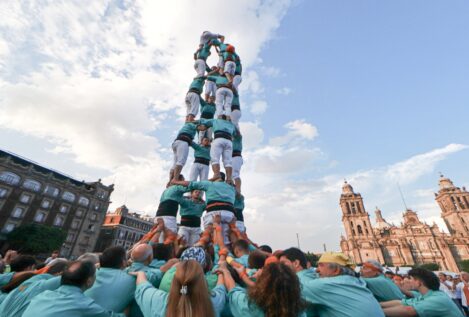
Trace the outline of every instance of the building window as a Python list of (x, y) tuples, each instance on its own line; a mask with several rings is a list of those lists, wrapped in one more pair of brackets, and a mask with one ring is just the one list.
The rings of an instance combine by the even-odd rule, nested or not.
[(47, 215), (46, 212), (40, 211), (38, 211), (35, 216), (34, 221), (39, 222), (37, 223), (41, 223), (45, 221)]
[(0, 188), (0, 198), (3, 198), (7, 196), (8, 190), (4, 188)]
[(21, 178), (17, 175), (13, 173), (9, 172), (4, 172), (0, 173), (0, 181), (2, 181), (8, 184), (13, 185), (18, 185), (20, 181)]
[(75, 237), (76, 236), (72, 233), (69, 233), (67, 236), (66, 241), (67, 242), (72, 243)]
[(101, 205), (97, 203), (97, 204), (94, 205), (94, 210), (97, 210), (95, 211), (99, 210), (100, 206)]
[(89, 199), (85, 197), (80, 197), (78, 203), (83, 206), (88, 206), (89, 204)]
[(46, 199), (44, 199), (41, 204), (41, 207), (46, 209), (50, 208), (50, 207), (52, 203), (50, 200)]
[(41, 184), (37, 181), (29, 179), (28, 179), (23, 183), (23, 187), (32, 191), (36, 192), (40, 191), (41, 187)]
[(97, 195), (99, 197), (97, 198), (104, 199), (106, 198), (106, 192), (102, 191), (99, 191)]
[(4, 232), (9, 233), (14, 230), (16, 225), (12, 223), (6, 223), (4, 227)]
[(63, 225), (64, 221), (63, 217), (59, 216), (56, 216), (54, 220), (54, 225), (57, 226), (61, 227)]
[(97, 219), (97, 214), (96, 213), (92, 213), (90, 217), (91, 220), (94, 221)]
[(358, 234), (363, 234), (362, 228), (361, 225), (357, 225), (357, 228)]
[(71, 225), (72, 230), (73, 229), (77, 229), (79, 227), (80, 221), (76, 220), (74, 220)]
[(67, 213), (69, 208), (67, 205), (61, 205), (59, 209), (60, 212), (63, 213)]
[(88, 226), (88, 230), (92, 232), (94, 232), (95, 228), (95, 225), (91, 224)]
[(62, 195), (62, 199), (63, 199), (70, 202), (74, 202), (75, 200), (75, 194), (71, 193), (72, 192), (65, 191)]
[(24, 213), (24, 208), (18, 207), (17, 207), (13, 210), (12, 215), (12, 217), (15, 218), (22, 218)]
[(28, 194), (23, 193), (20, 197), (20, 199), (19, 199), (21, 203), (28, 204), (31, 200), (32, 196)]
[(59, 193), (59, 189), (56, 187), (49, 185), (48, 185), (45, 187), (44, 194), (54, 197), (57, 197)]

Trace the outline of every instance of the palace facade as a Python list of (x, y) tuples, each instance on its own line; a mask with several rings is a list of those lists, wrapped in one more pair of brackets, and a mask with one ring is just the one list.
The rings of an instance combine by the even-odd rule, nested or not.
[(389, 266), (410, 266), (428, 263), (438, 263), (441, 270), (459, 272), (458, 262), (469, 259), (469, 194), (464, 187), (460, 188), (455, 186), (451, 180), (441, 175), (439, 182), (439, 190), (435, 195), (435, 199), (441, 210), (441, 216), (446, 224), (450, 234), (444, 232), (435, 224), (429, 225), (419, 219), (417, 212), (407, 209), (403, 214), (403, 221), (400, 226), (388, 223), (383, 217), (379, 209), (375, 209), (376, 223), (373, 227), (371, 223), (369, 214), (366, 210), (360, 193), (355, 193), (351, 185), (345, 182), (342, 188), (342, 193), (340, 199), (340, 204), (343, 214), (342, 219), (346, 235), (341, 237), (340, 245), (343, 252), (350, 256), (359, 264), (369, 259), (375, 259)]

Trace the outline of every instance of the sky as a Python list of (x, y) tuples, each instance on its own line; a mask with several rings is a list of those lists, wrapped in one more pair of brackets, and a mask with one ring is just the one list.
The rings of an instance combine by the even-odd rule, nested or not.
[[(244, 141), (243, 192), (246, 198), (245, 220), (248, 232), (254, 241), (280, 248), (296, 245), (298, 233), (301, 248), (307, 251), (338, 250), (343, 230), (339, 200), (344, 178), (363, 196), (366, 209), (374, 222), (374, 209), (379, 206), (388, 222), (400, 223), (405, 208), (398, 189), (399, 183), (407, 206), (417, 211), (421, 219), (431, 224), (434, 220), (445, 230), (433, 193), (437, 191), (440, 171), (460, 187), (469, 185), (469, 104), (469, 59), (469, 42), (464, 40), (469, 29), (469, 3), (465, 1), (365, 1), (247, 0), (230, 3), (229, 12), (223, 1), (92, 1), (85, 7), (81, 1), (13, 1), (0, 3), (0, 147), (81, 180), (92, 181), (102, 179), (105, 184), (115, 184), (110, 210), (125, 203), (131, 210), (154, 215), (166, 182), (171, 160), (171, 144), (184, 119), (184, 97), (195, 71), (192, 58), (202, 32), (206, 30), (223, 34), (235, 47), (243, 62), (243, 81), (240, 88), (242, 114), (241, 125)], [(214, 53), (208, 63), (216, 63)], [(187, 175), (192, 157), (184, 170)]]

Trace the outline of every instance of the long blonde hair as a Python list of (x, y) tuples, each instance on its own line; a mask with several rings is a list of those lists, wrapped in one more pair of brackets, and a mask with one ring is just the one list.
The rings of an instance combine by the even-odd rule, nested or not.
[(175, 275), (172, 282), (167, 307), (166, 317), (215, 317), (215, 315), (209, 292), (202, 267), (196, 260), (187, 260), (182, 262), (177, 266)]

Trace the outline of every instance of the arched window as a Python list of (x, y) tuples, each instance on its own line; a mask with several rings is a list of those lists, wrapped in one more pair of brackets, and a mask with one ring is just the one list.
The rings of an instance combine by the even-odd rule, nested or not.
[(7, 172), (3, 171), (5, 172), (0, 173), (0, 181), (2, 181), (8, 184), (13, 185), (18, 185), (20, 181), (21, 177), (11, 172)]
[(66, 191), (62, 194), (62, 198), (67, 201), (72, 202), (75, 200), (75, 194), (74, 194), (70, 192)]
[(27, 179), (23, 184), (23, 187), (32, 191), (38, 192), (41, 188), (41, 184), (37, 181), (31, 179)]
[(90, 201), (89, 200), (88, 198), (84, 197), (80, 197), (78, 203), (83, 206), (88, 206)]
[(56, 187), (50, 185), (46, 185), (45, 189), (44, 190), (44, 194), (54, 197), (57, 197), (59, 193), (59, 189)]
[(358, 225), (357, 228), (358, 234), (363, 234), (362, 228), (361, 225)]

